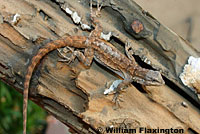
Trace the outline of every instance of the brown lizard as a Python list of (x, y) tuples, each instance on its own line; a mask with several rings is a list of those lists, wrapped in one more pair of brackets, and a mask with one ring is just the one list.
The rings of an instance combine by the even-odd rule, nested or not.
[(99, 63), (103, 65), (117, 74), (123, 78), (123, 80), (116, 88), (116, 93), (119, 93), (119, 91), (128, 85), (133, 81), (137, 82), (144, 85), (163, 85), (164, 81), (160, 73), (161, 72), (145, 69), (139, 66), (133, 59), (134, 58), (129, 59), (128, 57), (123, 54), (111, 44), (108, 42), (104, 40), (100, 39), (100, 34), (102, 30), (102, 29), (99, 23), (95, 18), (96, 15), (92, 14), (92, 10), (91, 12), (91, 17), (92, 21), (95, 25), (95, 29), (92, 31), (90, 36), (89, 37), (81, 36), (67, 36), (63, 37), (60, 39), (50, 42), (43, 46), (31, 60), (27, 70), (27, 72), (25, 76), (24, 86), (23, 113), (23, 134), (26, 134), (27, 111), (28, 98), (28, 94), (30, 82), (32, 75), (33, 72), (36, 66), (45, 55), (54, 50), (58, 48), (61, 48), (66, 46), (76, 48), (84, 48), (84, 54), (78, 50), (74, 51), (73, 52), (69, 60), (69, 61), (73, 61), (76, 57), (83, 63), (87, 66), (90, 66), (93, 60), (93, 58)]

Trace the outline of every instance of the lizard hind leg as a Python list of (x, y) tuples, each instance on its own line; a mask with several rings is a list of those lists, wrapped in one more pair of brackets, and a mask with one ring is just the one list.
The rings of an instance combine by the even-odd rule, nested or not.
[(79, 50), (74, 50), (74, 48), (68, 47), (66, 48), (70, 50), (68, 50), (64, 51), (68, 53), (70, 51), (72, 53), (70, 57), (66, 56), (66, 54), (64, 54), (60, 51), (62, 50), (58, 50), (60, 54), (61, 58), (63, 58), (63, 59), (59, 61), (67, 62), (67, 64), (71, 64), (69, 63), (74, 62), (75, 59), (78, 58), (78, 60), (82, 63), (87, 67), (89, 67), (91, 65), (94, 55), (94, 50), (91, 48), (85, 48), (84, 53)]
[[(61, 60), (58, 61), (67, 62), (67, 64), (69, 64), (75, 60), (75, 58), (79, 58), (77, 59), (87, 67), (89, 67), (91, 65), (94, 55), (94, 50), (91, 48), (86, 48), (84, 52), (84, 55), (81, 51), (77, 50), (72, 49), (74, 48), (69, 48), (72, 53), (70, 57), (68, 57), (64, 55), (64, 58), (61, 54), (62, 58), (63, 58), (65, 59)], [(71, 80), (76, 79), (74, 78), (78, 78), (77, 77), (80, 72), (80, 70), (76, 70), (78, 69), (72, 67), (71, 71), (72, 73), (70, 77)], [(62, 50), (58, 50), (59, 52)]]
[(69, 64), (73, 61), (74, 61), (75, 58), (73, 54), (75, 50), (73, 50), (75, 49), (67, 46), (66, 47), (57, 49), (58, 53), (59, 51), (58, 56), (62, 58), (63, 59), (58, 60), (62, 62), (67, 62), (67, 64)]

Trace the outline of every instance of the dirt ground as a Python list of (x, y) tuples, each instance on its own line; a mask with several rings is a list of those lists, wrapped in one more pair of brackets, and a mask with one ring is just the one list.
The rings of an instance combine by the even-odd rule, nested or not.
[(200, 34), (200, 1), (198, 0), (135, 0), (144, 10), (149, 12), (163, 24), (171, 29), (176, 33), (181, 36), (185, 39), (189, 40), (193, 46), (198, 46), (198, 52), (200, 52), (200, 38), (198, 38)]

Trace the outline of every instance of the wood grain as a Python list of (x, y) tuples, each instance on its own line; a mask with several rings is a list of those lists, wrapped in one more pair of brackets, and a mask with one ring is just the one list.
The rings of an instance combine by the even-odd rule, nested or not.
[[(194, 50), (191, 45), (162, 25), (158, 26), (157, 20), (145, 15), (135, 2), (128, 1), (124, 1), (120, 3), (116, 0), (104, 2), (104, 6), (101, 12), (101, 16), (100, 21), (103, 27), (104, 33), (112, 31), (113, 35), (111, 43), (120, 50), (124, 51), (124, 45), (127, 40), (131, 43), (134, 53), (142, 59), (138, 61), (147, 68), (160, 69), (168, 82), (165, 86), (159, 87), (142, 87), (134, 84), (128, 88), (126, 92), (121, 94), (124, 102), (121, 102), (122, 108), (117, 110), (111, 101), (113, 95), (104, 96), (103, 91), (106, 87), (106, 83), (119, 78), (98, 64), (93, 62), (91, 68), (85, 69), (83, 65), (77, 61), (69, 66), (59, 61), (58, 51), (54, 51), (43, 58), (42, 62), (38, 66), (34, 73), (31, 84), (31, 99), (64, 123), (80, 133), (86, 133), (91, 132), (98, 133), (97, 128), (114, 125), (119, 126), (123, 124), (130, 124), (130, 128), (144, 127), (153, 128), (161, 127), (168, 128), (182, 128), (189, 133), (190, 129), (200, 134), (200, 118), (199, 103), (194, 93), (182, 85), (178, 76), (189, 55), (199, 56), (199, 53)], [(65, 13), (65, 8), (68, 7), (72, 10), (78, 12), (84, 23), (90, 24), (89, 17), (89, 5), (88, 1), (84, 0), (80, 2), (77, 0), (72, 1), (66, 0), (55, 3), (51, 1), (17, 1), (13, 0), (12, 2), (4, 1), (0, 4), (0, 11), (3, 21), (0, 25), (0, 79), (12, 86), (20, 92), (23, 92), (23, 83), (29, 60), (42, 44), (37, 41), (42, 38), (54, 40), (66, 33), (73, 35), (88, 35), (90, 32), (81, 30), (79, 25), (74, 24), (70, 16)], [(153, 34), (146, 34), (136, 35), (129, 29), (129, 25), (135, 18), (139, 19), (143, 22), (146, 31)], [(12, 22), (13, 16), (17, 13), (20, 15), (19, 20), (15, 23)], [(153, 32), (155, 29), (158, 31), (156, 41)], [(146, 57), (151, 63), (150, 65), (144, 64)], [(81, 74), (75, 74), (70, 70), (75, 70)], [(73, 80), (74, 75), (79, 77)]]

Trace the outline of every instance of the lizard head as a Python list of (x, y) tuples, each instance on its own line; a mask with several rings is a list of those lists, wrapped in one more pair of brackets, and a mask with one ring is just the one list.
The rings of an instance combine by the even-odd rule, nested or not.
[(135, 75), (133, 78), (134, 81), (143, 85), (150, 86), (160, 86), (165, 84), (165, 83), (159, 71), (148, 70), (146, 69), (142, 69), (140, 70), (136, 70)]

